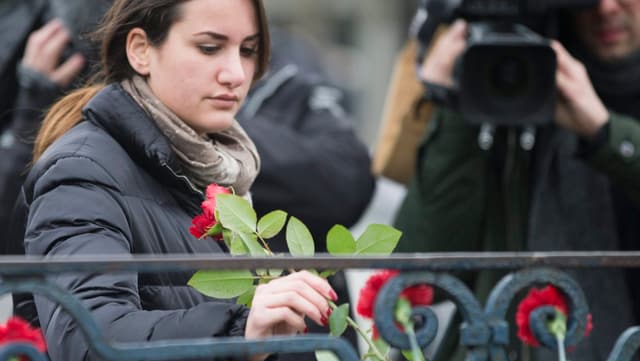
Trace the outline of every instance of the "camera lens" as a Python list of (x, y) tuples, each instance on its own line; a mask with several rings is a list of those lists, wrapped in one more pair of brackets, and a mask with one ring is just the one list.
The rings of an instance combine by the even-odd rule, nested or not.
[(523, 60), (512, 56), (505, 56), (497, 60), (490, 69), (489, 79), (492, 90), (500, 97), (513, 98), (522, 95), (522, 92), (528, 90), (528, 85), (527, 66)]

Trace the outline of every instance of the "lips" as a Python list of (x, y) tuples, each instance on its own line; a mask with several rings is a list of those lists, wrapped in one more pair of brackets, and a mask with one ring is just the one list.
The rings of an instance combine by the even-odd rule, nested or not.
[(626, 31), (625, 27), (621, 26), (605, 26), (607, 27), (602, 27), (595, 33), (596, 37), (600, 43), (607, 45), (613, 44), (619, 41), (626, 35)]
[(212, 103), (213, 107), (222, 110), (229, 110), (234, 109), (239, 102), (239, 98), (234, 95), (218, 95), (218, 96), (207, 98), (210, 103)]
[(212, 98), (213, 99), (223, 101), (231, 101), (236, 102), (239, 100), (237, 96), (230, 94), (228, 95), (219, 95)]

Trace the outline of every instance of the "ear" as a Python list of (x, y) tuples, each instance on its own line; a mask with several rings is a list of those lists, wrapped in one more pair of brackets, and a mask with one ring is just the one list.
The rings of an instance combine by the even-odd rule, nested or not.
[(130, 30), (127, 36), (126, 43), (126, 50), (128, 61), (132, 68), (139, 74), (143, 76), (149, 75), (150, 69), (150, 53), (151, 47), (146, 32), (140, 28), (135, 28)]

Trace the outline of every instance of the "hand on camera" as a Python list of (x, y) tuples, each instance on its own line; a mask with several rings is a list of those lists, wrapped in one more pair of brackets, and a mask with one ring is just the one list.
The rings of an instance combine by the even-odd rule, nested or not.
[(449, 87), (454, 87), (453, 73), (456, 59), (461, 55), (466, 46), (467, 23), (460, 19), (455, 21), (451, 27), (441, 36), (438, 37), (428, 53), (419, 71), (420, 77), (424, 80), (432, 83)]
[(40, 73), (45, 76), (58, 85), (63, 88), (69, 85), (82, 69), (85, 63), (85, 59), (81, 54), (77, 53), (73, 55), (60, 65), (62, 53), (71, 40), (71, 35), (60, 20), (54, 19), (30, 35), (27, 42), (25, 52), (22, 61), (22, 65)]
[(583, 64), (571, 56), (559, 42), (554, 40), (551, 45), (557, 55), (557, 66), (556, 79), (558, 94), (555, 116), (557, 124), (587, 138), (595, 136), (598, 131), (609, 119), (608, 111), (596, 93)]
[[(337, 296), (327, 281), (306, 271), (301, 271), (272, 281), (268, 283), (257, 287), (246, 326), (245, 335), (246, 339), (261, 339), (267, 337), (279, 335), (289, 335), (306, 332), (305, 316), (321, 325), (327, 325), (330, 314), (330, 309), (327, 299), (336, 300)], [(262, 361), (268, 355), (256, 355), (251, 361)]]

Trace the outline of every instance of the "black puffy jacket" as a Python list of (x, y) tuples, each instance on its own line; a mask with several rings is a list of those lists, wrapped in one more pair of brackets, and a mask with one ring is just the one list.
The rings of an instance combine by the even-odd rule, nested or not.
[[(197, 214), (203, 196), (180, 174), (180, 166), (166, 139), (153, 122), (119, 85), (109, 85), (95, 96), (84, 110), (84, 120), (51, 145), (33, 167), (27, 178), (19, 201), (17, 214), (26, 217), (25, 250), (28, 255), (109, 255), (224, 252), (220, 245), (212, 241), (196, 240), (188, 231), (192, 217)], [(248, 309), (241, 306), (207, 298), (187, 286), (190, 273), (152, 274), (120, 274), (66, 275), (52, 277), (60, 286), (73, 292), (91, 312), (99, 327), (110, 341), (132, 342), (137, 341), (243, 335)], [(47, 341), (50, 358), (54, 361), (95, 360), (74, 323), (59, 306), (44, 298), (36, 296), (35, 301), (40, 322)]]

